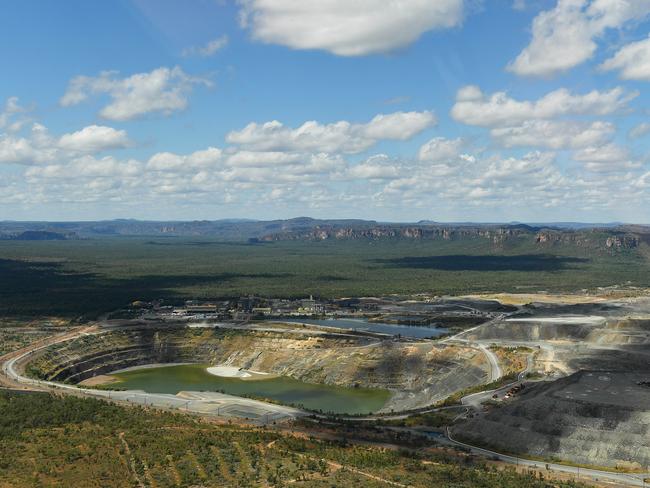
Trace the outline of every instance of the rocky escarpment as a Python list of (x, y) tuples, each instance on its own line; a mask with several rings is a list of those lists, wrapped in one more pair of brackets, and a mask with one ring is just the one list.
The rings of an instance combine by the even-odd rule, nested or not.
[(444, 224), (429, 220), (410, 223), (381, 223), (376, 221), (353, 219), (318, 219), (300, 217), (291, 219), (266, 221), (232, 220), (208, 221), (172, 221), (162, 222), (127, 220), (84, 222), (0, 222), (0, 239), (14, 238), (26, 232), (26, 238), (37, 237), (39, 232), (62, 234), (66, 239), (111, 236), (204, 236), (230, 241), (254, 241), (353, 239), (385, 239), (389, 238), (455, 240), (478, 238), (490, 241), (496, 245), (501, 245), (519, 240), (534, 244), (551, 245), (564, 243), (592, 247), (597, 246), (607, 250), (616, 250), (636, 247), (641, 243), (650, 244), (650, 227), (641, 225), (621, 225), (616, 227), (594, 224), (484, 224)]
[(368, 227), (334, 226), (316, 226), (311, 228), (276, 232), (264, 236), (259, 239), (266, 242), (281, 241), (362, 240), (398, 239), (419, 240), (465, 240), (476, 239), (488, 241), (497, 247), (508, 243), (529, 243), (541, 248), (557, 245), (567, 245), (591, 249), (613, 250), (634, 249), (641, 245), (642, 239), (634, 233), (607, 229), (568, 230), (550, 229), (540, 229), (523, 225), (509, 226), (444, 226), (428, 225), (377, 225)]
[(314, 335), (190, 328), (158, 329), (142, 328), (83, 337), (48, 348), (44, 353), (27, 364), (26, 371), (33, 376), (55, 381), (77, 383), (91, 377), (132, 366), (157, 363), (188, 362), (226, 365), (289, 376), (306, 382), (389, 389), (393, 394), (384, 411), (421, 408), (445, 398), (456, 391), (488, 381), (489, 364), (479, 350), (464, 347), (429, 343), (381, 341), (369, 338), (334, 335)]
[(380, 225), (368, 228), (323, 226), (299, 231), (282, 232), (266, 235), (260, 239), (264, 241), (297, 240), (356, 239), (383, 239), (390, 238), (423, 239), (433, 240), (435, 239), (448, 240), (470, 238), (481, 238), (490, 240), (497, 243), (529, 234), (525, 229), (501, 227), (493, 228), (415, 226), (401, 226)]
[(636, 235), (628, 233), (622, 233), (611, 231), (570, 232), (551, 230), (541, 230), (535, 236), (535, 243), (542, 245), (565, 244), (573, 245), (578, 247), (589, 248), (596, 246), (607, 249), (613, 249), (617, 250), (626, 249), (635, 249), (641, 244), (641, 238)]

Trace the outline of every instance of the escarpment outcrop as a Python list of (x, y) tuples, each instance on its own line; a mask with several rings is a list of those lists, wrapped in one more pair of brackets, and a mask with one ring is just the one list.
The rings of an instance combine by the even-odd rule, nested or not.
[(604, 232), (600, 231), (576, 232), (571, 232), (552, 230), (542, 230), (537, 233), (535, 237), (535, 242), (539, 245), (567, 244), (583, 248), (598, 248), (611, 250), (634, 249), (640, 245), (641, 241), (640, 237), (630, 233)]
[(632, 235), (624, 235), (620, 236), (612, 236), (607, 238), (606, 243), (606, 248), (613, 248), (622, 249), (620, 248), (630, 249), (638, 247), (640, 243), (640, 238), (636, 236)]
[(491, 240), (496, 243), (527, 234), (525, 230), (517, 228), (504, 228), (444, 227), (422, 226), (407, 226), (403, 225), (395, 226), (386, 225), (367, 228), (345, 227), (334, 227), (327, 226), (298, 231), (291, 231), (275, 233), (264, 236), (260, 240), (267, 241), (298, 240), (353, 239), (379, 239), (394, 238), (434, 240), (436, 239), (445, 240), (480, 238)]
[(457, 226), (394, 224), (377, 225), (373, 226), (348, 226), (322, 225), (301, 229), (282, 230), (262, 236), (260, 240), (265, 242), (282, 241), (361, 240), (401, 239), (410, 240), (434, 240), (457, 241), (477, 239), (488, 241), (495, 247), (500, 247), (508, 243), (529, 243), (540, 248), (544, 248), (560, 245), (589, 249), (609, 250), (610, 251), (635, 249), (642, 243), (642, 238), (631, 232), (608, 229), (596, 229), (576, 230), (536, 228), (524, 225), (502, 226)]

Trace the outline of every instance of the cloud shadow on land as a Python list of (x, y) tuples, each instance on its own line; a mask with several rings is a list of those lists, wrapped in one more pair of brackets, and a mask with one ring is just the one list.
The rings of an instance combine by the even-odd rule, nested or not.
[(131, 278), (111, 278), (93, 273), (79, 273), (66, 268), (59, 262), (31, 262), (7, 259), (0, 259), (0, 317), (56, 316), (94, 318), (101, 314), (127, 305), (134, 300), (150, 300), (158, 298), (175, 301), (182, 299), (183, 295), (175, 290), (193, 286), (216, 285), (242, 279), (274, 280), (279, 279), (289, 279), (294, 276), (289, 273), (229, 273), (173, 275), (142, 275)]
[(449, 255), (414, 257), (406, 257), (374, 260), (374, 262), (390, 268), (431, 269), (447, 271), (558, 271), (569, 269), (575, 269), (577, 265), (589, 262), (587, 258), (564, 257), (542, 254), (526, 254), (524, 255), (501, 256), (495, 255)]

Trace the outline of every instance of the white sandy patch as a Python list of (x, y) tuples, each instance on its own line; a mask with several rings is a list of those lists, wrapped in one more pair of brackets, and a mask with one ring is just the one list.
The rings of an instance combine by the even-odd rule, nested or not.
[(241, 378), (247, 378), (253, 376), (246, 371), (236, 367), (226, 366), (214, 366), (207, 368), (208, 373), (213, 375), (222, 377)]
[(207, 368), (207, 372), (213, 375), (223, 377), (236, 378), (240, 378), (244, 379), (261, 376), (265, 376), (270, 375), (270, 373), (248, 370), (231, 366), (221, 365), (219, 366), (213, 366)]
[(567, 316), (528, 318), (514, 318), (506, 319), (507, 322), (521, 322), (542, 323), (565, 324), (600, 324), (605, 322), (605, 318), (601, 316)]

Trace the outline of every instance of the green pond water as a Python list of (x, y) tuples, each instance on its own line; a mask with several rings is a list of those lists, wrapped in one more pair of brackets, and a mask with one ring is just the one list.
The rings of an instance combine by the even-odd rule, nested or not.
[(107, 388), (142, 390), (151, 393), (162, 393), (175, 394), (181, 391), (221, 391), (228, 394), (253, 397), (260, 399), (271, 399), (289, 405), (302, 406), (307, 409), (326, 412), (345, 414), (363, 414), (378, 411), (390, 397), (388, 390), (360, 388), (348, 388), (328, 385), (308, 383), (286, 377), (248, 380), (221, 377), (210, 374), (205, 370), (210, 365), (200, 364), (190, 364), (137, 369), (111, 374), (119, 380), (110, 384)]

